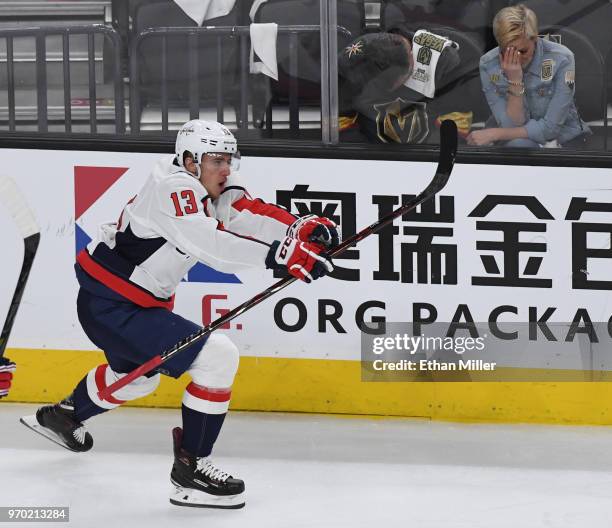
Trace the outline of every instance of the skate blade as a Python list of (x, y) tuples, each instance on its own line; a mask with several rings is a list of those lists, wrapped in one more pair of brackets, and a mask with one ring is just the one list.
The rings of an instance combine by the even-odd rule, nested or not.
[(239, 509), (245, 507), (245, 493), (235, 495), (225, 496), (217, 496), (205, 493), (198, 490), (185, 488), (175, 485), (170, 497), (170, 504), (180, 506), (208, 508), (229, 509)]
[(37, 420), (35, 414), (30, 416), (24, 416), (20, 418), (20, 422), (27, 427), (44, 437), (66, 449), (72, 452), (82, 452), (71, 448), (66, 445), (61, 437), (55, 433), (40, 425)]

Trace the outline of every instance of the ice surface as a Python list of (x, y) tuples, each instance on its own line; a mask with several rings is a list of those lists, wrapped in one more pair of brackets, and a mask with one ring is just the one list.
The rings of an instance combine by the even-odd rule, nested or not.
[[(18, 416), (34, 413), (35, 405), (0, 403), (0, 506), (70, 506), (70, 523), (52, 526), (99, 528), (214, 527), (281, 528), (402, 526), (420, 528), (470, 528), (609, 527), (612, 508), (612, 428), (515, 425), (460, 424), (404, 419), (357, 418), (269, 413), (230, 413), (217, 445), (214, 457), (219, 466), (246, 480), (247, 504), (244, 509), (231, 511), (175, 507), (168, 502), (169, 474), (172, 462), (170, 429), (181, 422), (179, 410), (119, 409), (92, 419), (88, 425), (95, 442), (94, 450), (84, 454), (71, 453), (18, 424)], [(38, 526), (42, 524), (19, 523), (14, 526)]]

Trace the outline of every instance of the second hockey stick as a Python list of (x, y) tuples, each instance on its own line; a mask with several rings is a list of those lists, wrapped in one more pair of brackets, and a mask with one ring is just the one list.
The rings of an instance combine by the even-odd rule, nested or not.
[(11, 178), (0, 176), (0, 202), (5, 206), (23, 238), (24, 244), (24, 257), (17, 283), (0, 336), (0, 359), (4, 354), (12, 328), (26, 285), (38, 247), (40, 238), (40, 231), (33, 214), (21, 193)]
[[(442, 189), (448, 181), (453, 168), (457, 149), (457, 128), (453, 121), (447, 120), (442, 123), (440, 130), (440, 157), (435, 175), (426, 188), (414, 198), (392, 212), (342, 242), (328, 252), (330, 257), (336, 257), (355, 244), (391, 223), (397, 218), (416, 208), (420, 204), (430, 199)], [(154, 357), (97, 393), (101, 400), (106, 399), (116, 391), (130, 383), (137, 378), (150, 372), (182, 351), (202, 339), (231, 320), (247, 311), (295, 281), (295, 277), (289, 276), (282, 279), (263, 291), (178, 343), (170, 349)]]

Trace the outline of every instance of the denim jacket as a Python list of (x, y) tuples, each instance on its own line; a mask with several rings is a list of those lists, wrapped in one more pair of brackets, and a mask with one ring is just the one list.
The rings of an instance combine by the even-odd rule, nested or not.
[(521, 125), (515, 125), (506, 113), (507, 95), (509, 84), (501, 67), (499, 46), (480, 57), (480, 73), (483, 90), (494, 117), (499, 127), (508, 128), (519, 126), (524, 126), (530, 139), (540, 144), (556, 139), (561, 145), (585, 133), (590, 134), (590, 129), (578, 114), (574, 100), (575, 84), (574, 80), (575, 70), (574, 55), (567, 47), (538, 37), (533, 58), (523, 76), (525, 89), (524, 102), (526, 121)]

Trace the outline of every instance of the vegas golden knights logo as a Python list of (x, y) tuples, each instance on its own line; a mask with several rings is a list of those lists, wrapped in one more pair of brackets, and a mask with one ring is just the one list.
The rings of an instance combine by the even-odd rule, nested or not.
[(542, 62), (541, 67), (541, 81), (550, 81), (553, 77), (554, 69), (554, 65), (552, 59), (547, 59)]
[(432, 56), (432, 52), (430, 48), (426, 47), (421, 47), (418, 52), (417, 57), (417, 62), (418, 62), (425, 65), (429, 65), (431, 61)]
[(406, 144), (418, 144), (423, 142), (429, 136), (429, 129), (428, 118), (426, 108), (426, 103), (408, 101), (398, 98), (393, 101), (374, 105), (374, 108), (377, 113), (376, 119), (377, 131), (377, 135), (381, 141), (386, 143), (391, 142)]

